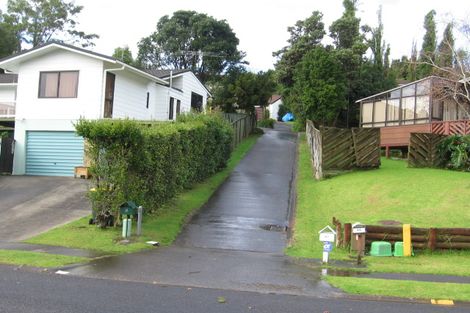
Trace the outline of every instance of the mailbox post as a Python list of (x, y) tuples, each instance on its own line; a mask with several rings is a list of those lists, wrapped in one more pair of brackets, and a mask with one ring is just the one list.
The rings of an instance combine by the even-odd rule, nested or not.
[(136, 214), (137, 205), (132, 201), (127, 201), (120, 205), (120, 213), (122, 217), (123, 224), (122, 233), (122, 237), (125, 238), (129, 238), (131, 235), (132, 221), (131, 216), (135, 214)]
[(333, 248), (333, 243), (335, 242), (336, 232), (328, 225), (318, 232), (319, 234), (319, 240), (324, 243), (323, 244), (323, 251), (322, 262), (324, 263), (328, 263), (329, 259), (329, 252), (331, 252)]
[(356, 252), (357, 252), (358, 257), (363, 257), (365, 252), (365, 243), (366, 227), (364, 224), (360, 223), (354, 223), (352, 226), (351, 247), (351, 253)]

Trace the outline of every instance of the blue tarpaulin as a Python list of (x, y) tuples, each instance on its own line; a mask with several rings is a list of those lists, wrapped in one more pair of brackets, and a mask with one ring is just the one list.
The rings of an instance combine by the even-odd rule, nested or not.
[(286, 114), (282, 117), (282, 121), (284, 122), (293, 121), (294, 119), (294, 117), (292, 113), (288, 113)]

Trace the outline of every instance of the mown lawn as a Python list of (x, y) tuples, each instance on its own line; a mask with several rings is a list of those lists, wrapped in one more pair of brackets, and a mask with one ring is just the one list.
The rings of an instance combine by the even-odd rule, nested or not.
[[(406, 161), (401, 161), (382, 159), (381, 169), (353, 172), (318, 182), (313, 179), (307, 143), (303, 139), (300, 144), (297, 184), (298, 200), (293, 240), (287, 250), (287, 254), (297, 257), (321, 258), (322, 245), (318, 240), (318, 230), (331, 223), (332, 216), (343, 222), (360, 222), (370, 224), (377, 224), (383, 220), (392, 220), (410, 224), (417, 227), (470, 227), (470, 173), (433, 169), (418, 169), (408, 168)], [(365, 257), (368, 270), (382, 272), (426, 273), (437, 274), (470, 275), (470, 266), (461, 266), (470, 263), (470, 251), (437, 253), (416, 251), (416, 258), (383, 258)], [(348, 259), (348, 251), (336, 249), (331, 254), (331, 259)]]
[(374, 279), (343, 277), (332, 277), (330, 276), (325, 279), (332, 285), (340, 288), (348, 293), (355, 294), (382, 296), (388, 296), (418, 299), (445, 299), (465, 301), (470, 301), (470, 284), (444, 283), (407, 281), (395, 280)]
[(24, 251), (6, 250), (0, 250), (0, 263), (4, 264), (25, 265), (36, 267), (57, 267), (69, 264), (82, 263), (88, 261), (89, 259), (81, 257), (76, 257), (43, 253), (39, 252)]
[[(170, 245), (179, 233), (187, 216), (198, 210), (210, 197), (217, 188), (225, 180), (235, 167), (256, 142), (259, 136), (251, 136), (246, 139), (234, 150), (226, 168), (203, 182), (180, 194), (171, 202), (167, 204), (154, 215), (145, 215), (143, 221), (143, 235), (138, 238), (133, 238), (130, 244), (119, 244), (121, 233), (121, 228), (100, 229), (93, 225), (88, 225), (88, 218), (81, 219), (26, 240), (27, 243), (43, 244), (101, 251), (105, 253), (114, 254), (134, 252), (151, 247), (144, 242), (151, 240), (158, 241), (162, 246)], [(135, 223), (132, 228), (135, 230)]]

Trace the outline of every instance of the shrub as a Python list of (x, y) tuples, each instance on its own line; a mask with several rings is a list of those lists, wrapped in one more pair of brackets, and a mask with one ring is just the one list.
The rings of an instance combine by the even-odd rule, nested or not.
[(459, 135), (453, 135), (448, 137), (439, 145), (438, 149), (445, 163), (446, 164), (442, 164), (447, 167), (452, 169), (470, 171), (470, 135), (465, 136)]
[(269, 128), (273, 128), (275, 120), (270, 118), (266, 118), (261, 120), (260, 119), (257, 123), (257, 126), (260, 127)]
[(290, 112), (290, 111), (289, 107), (285, 104), (283, 104), (279, 105), (277, 120), (280, 121), (282, 121), (282, 119), (285, 115), (286, 114)]
[(77, 133), (85, 138), (87, 142), (88, 155), (91, 161), (90, 170), (93, 176), (94, 190), (89, 194), (95, 215), (110, 213), (117, 217), (119, 205), (125, 201), (131, 200), (143, 206), (147, 212), (156, 210), (165, 202), (175, 196), (177, 192), (207, 178), (225, 166), (230, 156), (233, 133), (232, 126), (219, 115), (192, 115), (180, 116), (175, 123), (163, 122), (142, 122), (127, 120), (80, 120), (76, 126)]

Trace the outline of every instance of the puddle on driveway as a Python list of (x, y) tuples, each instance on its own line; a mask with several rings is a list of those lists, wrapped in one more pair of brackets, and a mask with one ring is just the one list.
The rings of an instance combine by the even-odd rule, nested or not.
[(288, 227), (284, 225), (268, 224), (263, 224), (259, 226), (262, 229), (269, 231), (282, 232), (286, 232)]

